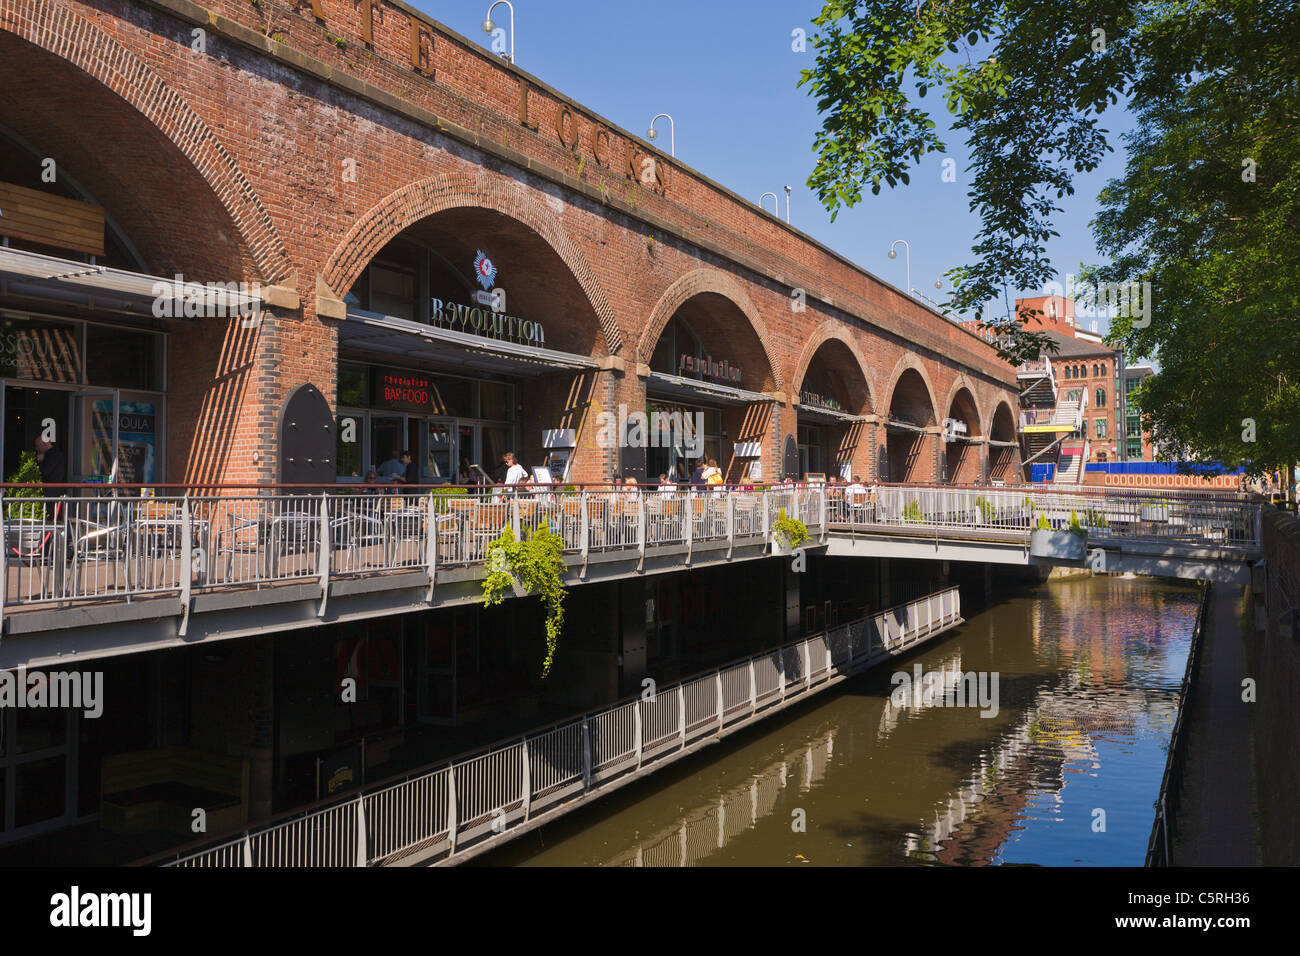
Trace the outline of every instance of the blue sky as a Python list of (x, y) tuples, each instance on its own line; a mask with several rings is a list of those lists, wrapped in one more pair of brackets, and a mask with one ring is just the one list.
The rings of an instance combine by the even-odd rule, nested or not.
[[(791, 223), (900, 289), (907, 284), (903, 246), (894, 261), (887, 256), (892, 241), (905, 238), (911, 246), (911, 285), (935, 299), (947, 298), (933, 284), (950, 268), (968, 262), (978, 220), (968, 211), (966, 157), (962, 142), (950, 136), (945, 141), (957, 163), (958, 183), (943, 183), (941, 156), (932, 153), (912, 175), (912, 184), (866, 196), (858, 206), (841, 211), (835, 223), (805, 184), (816, 163), (812, 147), (820, 121), (807, 87), (796, 88), (800, 70), (814, 66), (814, 54), (792, 52), (792, 30), (814, 31), (809, 19), (820, 10), (819, 2), (642, 0), (597, 3), (590, 0), (516, 0), (516, 60), (519, 66), (625, 129), (643, 135), (653, 115), (665, 111), (675, 118), (677, 158), (755, 203), (766, 190), (778, 193), (784, 217), (784, 185), (792, 186)], [(1123, 153), (1116, 137), (1116, 150), (1096, 172), (1076, 179), (1076, 195), (1064, 198), (1048, 254), (1062, 281), (1082, 263), (1099, 261), (1088, 224), (1096, 212), (1096, 195), (1108, 179), (1123, 173)], [(414, 5), (476, 43), (491, 44), (481, 28), (490, 0), (420, 0)], [(1130, 117), (1118, 112), (1102, 125), (1115, 131), (1128, 127)], [(667, 124), (661, 119), (659, 146), (668, 149)], [(502, 25), (509, 19), (503, 4), (493, 16)]]

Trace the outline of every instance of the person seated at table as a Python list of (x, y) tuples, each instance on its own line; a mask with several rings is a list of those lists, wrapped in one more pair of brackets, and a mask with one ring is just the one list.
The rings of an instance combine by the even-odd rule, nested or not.
[(664, 495), (673, 494), (676, 490), (676, 485), (668, 480), (667, 473), (660, 473), (658, 481), (658, 490), (659, 494)]
[(378, 467), (377, 472), (380, 478), (392, 482), (405, 473), (405, 466), (401, 459), (401, 453), (399, 449), (394, 449), (390, 459)]
[(868, 502), (868, 490), (863, 484), (860, 476), (855, 475), (853, 483), (848, 485), (845, 491), (845, 496), (848, 503), (855, 512), (860, 512), (864, 510)]
[(380, 494), (382, 489), (378, 487), (380, 483), (376, 469), (369, 469), (366, 474), (364, 483), (366, 487), (364, 489), (365, 493), (372, 494)]
[(402, 468), (402, 472), (393, 478), (395, 484), (419, 485), (419, 480), (418, 468), (411, 454), (408, 450), (403, 450), (399, 458)]

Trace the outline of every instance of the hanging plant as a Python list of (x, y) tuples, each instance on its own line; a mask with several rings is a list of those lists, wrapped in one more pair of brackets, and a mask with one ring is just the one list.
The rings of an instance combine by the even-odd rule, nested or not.
[(792, 550), (798, 547), (809, 538), (807, 526), (797, 519), (788, 517), (785, 508), (780, 508), (778, 514), (777, 519), (773, 522), (772, 529), (773, 534), (783, 546), (783, 548)]
[(563, 541), (544, 524), (532, 529), (522, 541), (516, 539), (511, 527), (506, 525), (500, 536), (487, 544), (485, 554), (488, 571), (482, 586), (485, 606), (499, 605), (509, 593), (521, 596), (534, 595), (541, 598), (546, 611), (545, 627), (547, 649), (541, 677), (547, 677), (552, 666), (564, 618), (563, 604), (567, 591), (562, 579), (564, 566), (562, 558)]

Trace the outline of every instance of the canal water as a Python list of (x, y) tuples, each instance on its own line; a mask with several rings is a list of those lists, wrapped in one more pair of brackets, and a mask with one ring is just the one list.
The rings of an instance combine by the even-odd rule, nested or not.
[[(1162, 582), (1104, 577), (1048, 582), (971, 616), (966, 624), (927, 647), (850, 681), (806, 703), (484, 856), (479, 863), (499, 865), (867, 865), (932, 864), (1142, 865), (1197, 612), (1198, 590)], [(977, 699), (976, 680), (991, 694), (995, 675), (997, 713)]]

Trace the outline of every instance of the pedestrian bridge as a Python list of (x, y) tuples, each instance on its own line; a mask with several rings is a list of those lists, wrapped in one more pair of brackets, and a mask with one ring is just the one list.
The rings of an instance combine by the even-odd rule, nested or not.
[(1012, 565), (1070, 565), (1104, 570), (1211, 580), (1243, 580), (1260, 554), (1260, 505), (1237, 495), (1185, 494), (893, 485), (870, 488), (785, 485), (762, 489), (664, 490), (585, 487), (561, 492), (410, 493), (406, 495), (269, 491), (133, 498), (104, 493), (91, 497), (8, 500), (0, 511), (0, 576), (4, 581), (0, 668), (27, 667), (426, 609), (479, 602), (486, 550), (506, 526), (518, 535), (544, 525), (560, 537), (570, 586), (768, 557), (786, 550), (771, 532), (782, 511), (806, 524), (811, 536), (804, 546), (831, 555), (983, 562)]

